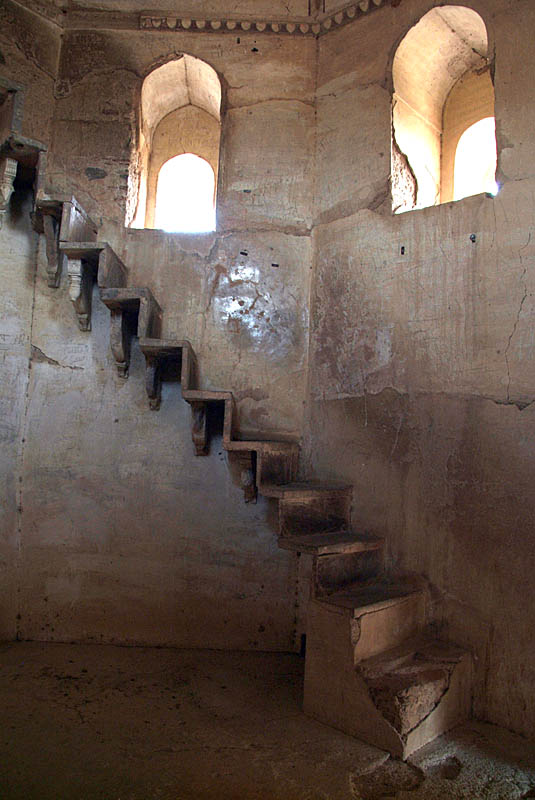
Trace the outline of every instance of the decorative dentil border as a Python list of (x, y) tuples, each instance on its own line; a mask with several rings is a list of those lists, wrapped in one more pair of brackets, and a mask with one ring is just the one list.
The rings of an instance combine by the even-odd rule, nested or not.
[(316, 36), (326, 33), (332, 29), (346, 24), (357, 17), (367, 13), (374, 8), (385, 4), (385, 0), (359, 0), (331, 14), (322, 15), (315, 21), (273, 21), (261, 20), (257, 21), (230, 19), (198, 19), (186, 17), (181, 17), (175, 14), (163, 15), (157, 15), (145, 13), (140, 15), (139, 26), (142, 30), (179, 31), (232, 32), (251, 32), (299, 35), (311, 35)]

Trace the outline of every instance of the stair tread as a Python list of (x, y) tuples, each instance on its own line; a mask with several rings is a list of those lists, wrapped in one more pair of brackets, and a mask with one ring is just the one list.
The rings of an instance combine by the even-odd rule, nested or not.
[(307, 481), (305, 482), (293, 482), (285, 484), (263, 484), (261, 490), (262, 494), (273, 497), (284, 498), (288, 496), (311, 495), (315, 495), (339, 493), (350, 493), (353, 489), (353, 485), (330, 481)]
[(192, 401), (223, 401), (232, 399), (232, 392), (221, 390), (186, 390), (183, 394), (185, 400)]
[(371, 535), (359, 534), (346, 530), (323, 532), (311, 534), (279, 537), (278, 542), (280, 548), (294, 551), (319, 555), (353, 553), (375, 550), (382, 546), (382, 540)]
[(166, 355), (171, 355), (186, 349), (192, 350), (191, 343), (187, 340), (181, 340), (168, 338), (162, 339), (144, 337), (139, 340), (140, 349), (145, 353), (151, 355), (155, 355), (159, 354)]
[[(273, 440), (242, 440), (234, 439), (224, 443), (224, 449), (232, 451), (252, 451), (268, 453), (271, 452), (295, 452), (299, 450), (298, 443), (291, 442), (284, 440), (279, 441)], [(261, 492), (265, 494), (263, 486)]]
[(362, 583), (354, 584), (330, 595), (326, 598), (322, 598), (321, 602), (340, 607), (354, 610), (356, 612), (363, 610), (370, 611), (388, 607), (406, 599), (412, 595), (421, 593), (422, 589), (410, 582), (388, 578), (382, 578)]
[(115, 309), (125, 309), (134, 308), (141, 298), (145, 298), (156, 313), (161, 313), (160, 307), (148, 287), (104, 287), (100, 289), (100, 296), (102, 301), (110, 310)]
[[(424, 636), (417, 636), (409, 639), (396, 647), (360, 662), (359, 667), (370, 681), (377, 680), (385, 676), (392, 675), (398, 675), (401, 681), (409, 682), (412, 672), (416, 673), (430, 664), (456, 664), (466, 655), (467, 650), (455, 644)], [(403, 676), (407, 676), (406, 680)]]
[(126, 300), (135, 299), (141, 296), (145, 297), (149, 297), (154, 300), (152, 293), (148, 287), (109, 287), (101, 289), (101, 295), (108, 298), (113, 298), (119, 300), (123, 298)]
[(449, 687), (451, 675), (459, 662), (468, 655), (467, 651), (455, 645), (436, 640), (421, 638), (407, 641), (393, 650), (380, 654), (360, 663), (357, 668), (365, 681), (374, 703), (384, 716), (402, 736), (406, 735), (422, 721), (436, 707)]
[(59, 243), (59, 249), (65, 252), (82, 255), (86, 253), (99, 252), (110, 246), (106, 241), (64, 241)]

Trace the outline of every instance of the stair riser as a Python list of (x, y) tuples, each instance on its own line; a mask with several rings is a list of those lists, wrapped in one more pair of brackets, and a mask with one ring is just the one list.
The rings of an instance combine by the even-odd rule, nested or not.
[(257, 485), (261, 488), (263, 484), (284, 484), (292, 482), (296, 478), (298, 463), (298, 453), (259, 453), (257, 459)]
[(423, 592), (410, 595), (401, 599), (387, 607), (371, 610), (367, 613), (356, 614), (352, 622), (352, 634), (354, 645), (353, 655), (355, 664), (398, 646), (407, 639), (419, 634), (424, 629), (426, 612), (425, 603), (425, 596)]
[(365, 580), (381, 574), (383, 570), (383, 553), (381, 548), (375, 550), (357, 553), (314, 556), (314, 563), (312, 591), (312, 597), (324, 597), (349, 585), (359, 580)]
[(459, 664), (455, 666), (450, 681), (449, 688), (435, 709), (414, 730), (409, 733), (404, 742), (401, 757), (405, 759), (429, 742), (467, 719), (471, 717), (473, 676), (473, 662), (470, 655), (466, 654)]
[(400, 737), (378, 712), (370, 697), (364, 680), (358, 675), (354, 665), (351, 638), (350, 616), (345, 610), (332, 608), (322, 609), (319, 603), (313, 601), (308, 605), (307, 640), (303, 707), (306, 714), (347, 734), (359, 737), (396, 755), (401, 755), (403, 747)]
[(302, 534), (340, 530), (349, 527), (350, 521), (351, 497), (345, 494), (335, 494), (319, 497), (313, 497), (305, 499), (298, 499), (284, 498), (279, 501), (279, 514), (280, 536), (288, 536)]

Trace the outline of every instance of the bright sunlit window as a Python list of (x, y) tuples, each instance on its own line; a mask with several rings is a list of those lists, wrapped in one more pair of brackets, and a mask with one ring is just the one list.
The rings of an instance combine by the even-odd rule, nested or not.
[(215, 230), (215, 213), (214, 196), (215, 178), (213, 169), (207, 161), (191, 153), (187, 153), (170, 158), (161, 168), (158, 176), (155, 215), (155, 227), (170, 232), (182, 232), (195, 233)]
[(494, 117), (487, 117), (472, 125), (465, 131), (460, 138), (456, 149), (454, 171), (454, 200), (485, 192), (496, 195), (499, 189), (495, 177), (497, 159), (496, 154), (495, 123)]

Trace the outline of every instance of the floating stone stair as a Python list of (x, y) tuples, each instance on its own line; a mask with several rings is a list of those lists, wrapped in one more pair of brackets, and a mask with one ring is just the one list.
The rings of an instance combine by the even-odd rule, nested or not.
[(97, 227), (73, 196), (66, 195), (51, 197), (40, 191), (36, 200), (34, 218), (34, 228), (45, 236), (46, 242), (47, 268), (47, 282), (49, 287), (58, 288), (61, 277), (64, 253), (60, 250), (62, 244), (71, 243), (96, 242), (97, 234)]
[[(352, 486), (335, 481), (297, 481), (299, 448), (298, 442), (238, 438), (234, 397), (231, 391), (206, 390), (199, 387), (197, 359), (189, 341), (162, 337), (162, 309), (148, 288), (128, 288), (128, 270), (107, 243), (98, 241), (59, 241), (59, 250), (67, 256), (70, 285), (81, 292), (70, 291), (81, 329), (90, 330), (90, 298), (92, 285), (96, 280), (102, 300), (111, 312), (111, 348), (120, 377), (127, 378), (132, 338), (137, 335), (146, 364), (146, 388), (150, 409), (157, 410), (161, 403), (161, 388), (169, 373), (180, 378), (182, 396), (192, 409), (192, 437), (196, 456), (206, 456), (209, 451), (208, 409), (216, 403), (223, 412), (222, 446), (241, 468), (241, 484), (247, 501), (255, 500), (257, 492), (278, 502), (279, 546), (298, 555), (301, 573), (310, 576), (309, 589), (304, 703), (305, 712), (323, 722), (387, 750), (403, 758), (470, 714), (471, 657), (456, 647), (426, 638), (426, 591), (423, 581), (405, 576), (395, 578), (384, 573), (383, 541), (377, 537), (351, 531)], [(82, 237), (86, 226), (73, 227)]]

